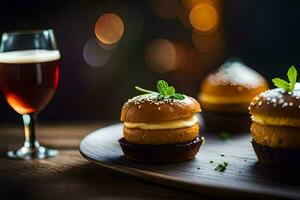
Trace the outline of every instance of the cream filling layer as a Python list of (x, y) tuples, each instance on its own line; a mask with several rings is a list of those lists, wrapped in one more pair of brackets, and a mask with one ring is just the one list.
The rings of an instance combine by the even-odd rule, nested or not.
[(246, 103), (250, 103), (252, 99), (249, 99), (249, 97), (239, 96), (240, 97), (234, 96), (218, 96), (214, 95), (200, 94), (199, 99), (203, 102), (218, 104), (233, 104)]
[(189, 127), (194, 126), (197, 122), (198, 124), (198, 120), (195, 114), (194, 116), (187, 119), (181, 120), (177, 120), (169, 121), (154, 123), (138, 123), (124, 122), (124, 126), (127, 128), (138, 128), (146, 130), (154, 130), (171, 129), (175, 129)]
[(287, 126), (300, 127), (300, 120), (299, 118), (281, 117), (273, 117), (261, 115), (259, 115), (256, 114), (251, 116), (252, 120), (253, 121), (263, 125), (267, 125), (282, 126)]

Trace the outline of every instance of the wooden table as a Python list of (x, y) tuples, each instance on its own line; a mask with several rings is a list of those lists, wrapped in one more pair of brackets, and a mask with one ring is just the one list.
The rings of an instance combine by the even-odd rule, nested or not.
[(0, 151), (1, 155), (0, 160), (0, 199), (73, 199), (139, 199), (143, 198), (148, 199), (198, 199), (199, 197), (207, 199), (213, 198), (198, 193), (165, 187), (142, 181), (138, 179), (106, 169), (85, 160), (79, 153), (78, 148), (81, 139), (87, 134), (110, 123), (92, 122), (69, 122), (61, 123), (43, 123), (38, 126), (38, 136), (41, 143), (49, 147), (55, 148), (59, 150), (59, 155), (53, 158), (42, 160), (12, 160), (5, 157), (5, 152), (11, 149), (15, 149), (21, 146), (23, 141), (23, 130), (21, 125), (4, 124), (0, 124)]

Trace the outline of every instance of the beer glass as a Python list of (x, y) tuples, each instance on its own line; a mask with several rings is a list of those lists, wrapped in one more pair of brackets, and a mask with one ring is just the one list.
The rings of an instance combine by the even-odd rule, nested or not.
[(26, 31), (3, 33), (0, 48), (0, 83), (2, 91), (9, 105), (18, 113), (22, 115), (24, 125), (25, 141), (23, 147), (14, 151), (10, 151), (7, 153), (8, 157), (13, 158), (26, 159), (51, 157), (57, 154), (56, 150), (46, 148), (40, 145), (36, 137), (35, 127), (38, 113), (47, 105), (57, 89), (59, 77), (59, 65), (60, 53), (56, 46), (53, 30), (35, 30), (33, 31)]

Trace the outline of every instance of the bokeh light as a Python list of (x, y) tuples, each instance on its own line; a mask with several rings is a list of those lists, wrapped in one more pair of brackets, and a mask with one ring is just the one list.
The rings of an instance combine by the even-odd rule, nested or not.
[(178, 64), (177, 57), (177, 53), (175, 45), (171, 42), (165, 39), (155, 39), (151, 41), (150, 41), (147, 46), (145, 50), (145, 61), (148, 67), (153, 71), (158, 73), (162, 73), (170, 71), (176, 68), (177, 62)]
[(192, 32), (192, 40), (195, 48), (204, 53), (208, 53), (213, 51), (217, 49), (217, 48), (221, 48), (221, 47), (223, 44), (221, 31), (219, 30), (215, 30), (215, 31), (208, 34), (205, 34), (194, 29)]
[(208, 32), (213, 31), (216, 27), (218, 23), (218, 14), (215, 7), (209, 4), (203, 3), (194, 7), (191, 11), (189, 15), (189, 19), (191, 26), (199, 31), (206, 32)]
[(85, 62), (91, 66), (96, 67), (104, 66), (109, 60), (111, 56), (111, 52), (102, 48), (99, 42), (96, 38), (91, 38), (91, 39), (87, 41), (84, 47), (83, 51), (83, 55)]
[(99, 40), (105, 44), (113, 44), (119, 41), (121, 38), (123, 34), (124, 30), (124, 25), (122, 19), (117, 15), (113, 13), (107, 13), (100, 16), (100, 17), (97, 21), (95, 27), (95, 34), (98, 39)]
[(178, 20), (187, 28), (192, 28), (192, 25), (191, 27), (189, 16), (192, 10), (199, 5), (208, 5), (213, 7), (216, 11), (219, 16), (220, 12), (220, 1), (218, 0), (182, 0), (180, 6), (178, 7), (177, 16)]

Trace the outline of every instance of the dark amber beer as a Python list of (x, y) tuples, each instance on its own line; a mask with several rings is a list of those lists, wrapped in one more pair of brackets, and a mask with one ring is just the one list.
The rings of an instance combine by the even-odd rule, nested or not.
[(57, 47), (53, 30), (48, 29), (46, 30), (27, 30), (3, 33), (0, 45), (0, 87), (8, 103), (17, 113), (21, 114), (24, 125), (24, 135), (25, 137), (24, 144), (20, 149), (8, 151), (7, 156), (14, 159), (32, 159), (36, 158), (41, 159), (57, 155), (57, 150), (47, 148), (39, 144), (36, 134), (36, 124), (38, 115), (51, 99), (57, 89), (59, 76), (59, 68), (58, 61), (60, 58), (60, 53)]
[(59, 68), (58, 61), (60, 58), (60, 54), (58, 50), (37, 50), (26, 50), (6, 52), (0, 53), (0, 83), (2, 91), (8, 102), (13, 109), (20, 114), (24, 114), (37, 113), (45, 107), (52, 97), (58, 85), (59, 73)]

